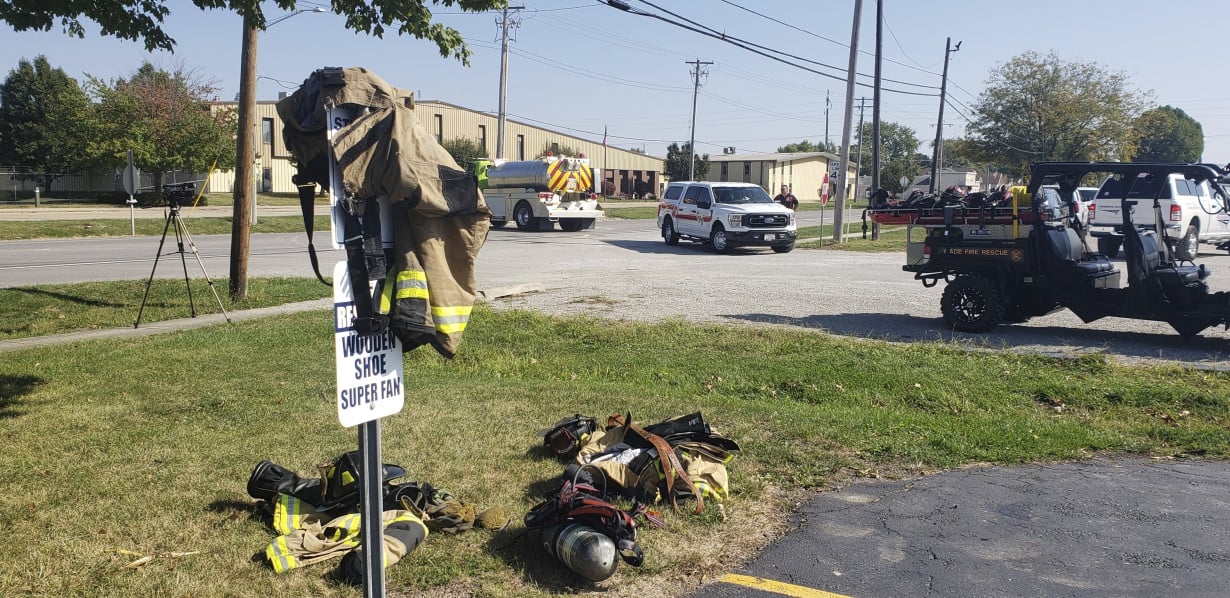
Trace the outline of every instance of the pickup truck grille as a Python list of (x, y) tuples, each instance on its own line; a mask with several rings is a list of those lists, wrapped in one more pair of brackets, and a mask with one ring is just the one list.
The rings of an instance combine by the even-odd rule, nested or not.
[(753, 214), (745, 217), (744, 222), (745, 226), (752, 228), (777, 228), (787, 226), (789, 218), (787, 215), (777, 214)]

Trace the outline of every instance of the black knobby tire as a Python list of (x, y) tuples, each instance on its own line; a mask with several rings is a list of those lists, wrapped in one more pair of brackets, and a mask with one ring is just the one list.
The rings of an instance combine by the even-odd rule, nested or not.
[(788, 253), (794, 249), (794, 242), (786, 245), (775, 245), (770, 248), (776, 253)]
[(515, 206), (513, 214), (516, 225), (519, 230), (526, 231), (538, 230), (538, 226), (537, 219), (534, 215), (531, 206), (526, 201), (521, 201)]
[(680, 237), (676, 230), (673, 228), (673, 221), (669, 218), (664, 219), (661, 231), (662, 237), (665, 243), (670, 246), (678, 245)]
[(1199, 230), (1196, 224), (1192, 223), (1187, 229), (1184, 235), (1178, 242), (1175, 248), (1175, 255), (1178, 260), (1183, 261), (1195, 261), (1199, 254)]
[(585, 219), (560, 219), (559, 224), (561, 229), (566, 232), (576, 232), (585, 228)]
[(1098, 252), (1109, 258), (1114, 258), (1118, 257), (1122, 243), (1121, 239), (1106, 237), (1099, 237), (1097, 241)]
[(726, 253), (732, 248), (726, 232), (720, 224), (714, 224), (710, 234), (710, 242), (715, 252), (720, 253)]
[(1002, 303), (1000, 289), (990, 280), (982, 276), (966, 275), (957, 278), (947, 285), (941, 298), (941, 310), (946, 323), (954, 329), (963, 332), (980, 333), (990, 331), (1004, 319), (1004, 307)]

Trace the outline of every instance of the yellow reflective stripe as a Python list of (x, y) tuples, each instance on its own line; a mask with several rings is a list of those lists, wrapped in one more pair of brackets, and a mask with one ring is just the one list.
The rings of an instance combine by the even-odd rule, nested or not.
[(395, 295), (396, 299), (407, 299), (411, 298), (428, 299), (428, 293), (427, 278), (425, 272), (420, 270), (407, 270), (398, 273), (396, 277), (395, 286)]
[(300, 523), (302, 516), (301, 509), (302, 501), (289, 495), (283, 494), (279, 494), (275, 506), (275, 511), (273, 521), (275, 530), (282, 534), (286, 534), (300, 527)]
[(298, 566), (298, 562), (290, 552), (289, 546), (287, 545), (285, 536), (280, 536), (274, 540), (267, 549), (266, 554), (276, 573), (283, 573)]
[(472, 306), (444, 307), (439, 307), (433, 306), (431, 310), (434, 325), (437, 331), (448, 334), (461, 332), (465, 329), (468, 323), (469, 316), (472, 310)]
[(379, 308), (381, 314), (387, 314), (391, 311), (394, 289), (394, 285), (389, 284), (387, 281), (382, 286)]

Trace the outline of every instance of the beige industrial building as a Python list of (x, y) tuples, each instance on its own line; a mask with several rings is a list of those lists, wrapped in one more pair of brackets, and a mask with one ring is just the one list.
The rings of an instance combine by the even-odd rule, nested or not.
[[(839, 157), (825, 152), (803, 152), (799, 153), (765, 153), (727, 154), (711, 156), (706, 180), (756, 183), (774, 195), (778, 193), (782, 184), (790, 185), (793, 194), (802, 201), (819, 200), (825, 176), (828, 175), (830, 183), (830, 198), (834, 193), (836, 182), (836, 173), (839, 169)], [(854, 185), (854, 168), (849, 169), (847, 197), (853, 197)]]
[[(605, 182), (603, 188), (616, 196), (651, 193), (657, 193), (661, 179), (662, 158), (608, 146), (601, 143), (506, 118), (503, 158), (511, 160), (528, 160), (538, 158), (545, 150), (553, 149), (557, 154), (561, 148), (570, 148), (587, 157), (591, 166), (599, 169)], [(496, 116), (439, 101), (415, 101), (415, 111), (420, 123), (440, 141), (462, 138), (471, 139), (487, 151), (488, 156), (495, 157), (498, 121)], [(257, 103), (258, 141), (256, 148), (258, 165), (254, 173), (260, 180), (260, 188), (265, 192), (293, 193), (296, 189), (290, 179), (296, 170), (282, 142), (282, 123), (276, 112), (276, 101), (261, 101)], [(232, 189), (234, 171), (215, 172), (209, 179), (209, 189), (214, 192)], [(234, 107), (235, 103), (220, 103), (221, 107)]]

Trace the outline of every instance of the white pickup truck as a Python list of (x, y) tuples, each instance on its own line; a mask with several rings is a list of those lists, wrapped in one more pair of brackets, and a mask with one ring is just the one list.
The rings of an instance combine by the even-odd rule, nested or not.
[(794, 211), (775, 202), (764, 189), (755, 184), (732, 182), (670, 182), (659, 204), (657, 222), (663, 238), (668, 245), (677, 245), (681, 237), (708, 243), (717, 253), (725, 253), (736, 246), (767, 246), (777, 253), (790, 252), (794, 247), (797, 235), (797, 230)]
[(1103, 182), (1090, 208), (1089, 234), (1097, 239), (1098, 251), (1108, 257), (1117, 257), (1122, 244), (1123, 238), (1122, 198), (1128, 189), (1127, 203), (1132, 223), (1139, 228), (1153, 230), (1155, 226), (1154, 196), (1158, 198), (1164, 235), (1174, 248), (1176, 257), (1183, 260), (1192, 260), (1197, 256), (1200, 242), (1220, 244), (1230, 241), (1230, 215), (1225, 194), (1220, 188), (1214, 189), (1206, 182), (1195, 183), (1179, 174), (1171, 174), (1165, 178), (1142, 175), (1134, 182), (1111, 176)]

